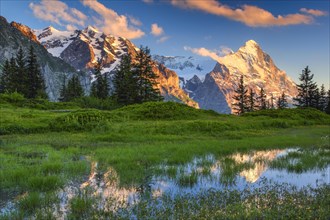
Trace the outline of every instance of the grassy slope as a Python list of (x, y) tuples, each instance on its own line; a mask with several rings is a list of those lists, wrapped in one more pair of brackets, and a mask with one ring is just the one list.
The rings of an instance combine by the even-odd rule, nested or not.
[[(278, 111), (270, 110), (247, 114), (241, 117), (229, 115), (220, 115), (211, 111), (198, 110), (182, 105), (174, 103), (146, 103), (142, 105), (134, 105), (111, 111), (101, 111), (94, 109), (80, 109), (72, 104), (53, 104), (45, 103), (29, 104), (28, 108), (18, 104), (1, 103), (0, 108), (0, 193), (5, 196), (0, 200), (0, 204), (28, 192), (28, 196), (20, 198), (18, 215), (35, 214), (43, 219), (45, 213), (51, 213), (51, 209), (47, 211), (51, 204), (60, 202), (54, 193), (58, 189), (73, 181), (82, 181), (88, 174), (90, 165), (85, 156), (89, 156), (100, 164), (100, 168), (106, 170), (110, 165), (116, 170), (120, 177), (121, 185), (139, 184), (143, 182), (146, 175), (155, 172), (152, 167), (163, 162), (170, 164), (180, 164), (190, 161), (194, 156), (212, 153), (217, 156), (231, 153), (235, 151), (247, 151), (253, 149), (282, 148), (295, 146), (306, 147), (329, 147), (328, 139), (322, 138), (329, 134), (330, 117), (320, 112), (310, 109), (293, 109)], [(63, 108), (72, 110), (62, 111)]]

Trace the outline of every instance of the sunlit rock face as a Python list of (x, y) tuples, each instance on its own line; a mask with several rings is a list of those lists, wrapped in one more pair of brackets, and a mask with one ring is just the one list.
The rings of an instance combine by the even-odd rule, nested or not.
[(271, 150), (269, 151), (258, 151), (251, 154), (236, 154), (231, 156), (231, 157), (236, 163), (241, 164), (245, 164), (245, 163), (254, 165), (253, 166), (253, 168), (248, 169), (244, 169), (241, 173), (240, 171), (240, 176), (244, 177), (245, 178), (247, 182), (253, 183), (257, 181), (263, 173), (267, 170), (268, 166), (267, 167), (268, 162), (272, 161), (281, 153), (285, 151), (281, 150)]
[(219, 59), (218, 62), (212, 71), (206, 75), (203, 83), (192, 91), (191, 92), (191, 97), (199, 104), (201, 109), (211, 109), (221, 113), (233, 113), (232, 104), (234, 103), (232, 98), (235, 94), (234, 90), (238, 87), (239, 80), (242, 74), (244, 77), (244, 81), (247, 88), (251, 89), (258, 93), (262, 87), (265, 91), (269, 100), (272, 94), (275, 99), (278, 97), (284, 92), (289, 102), (297, 95), (297, 89), (295, 83), (286, 75), (285, 71), (280, 70), (268, 54), (264, 52), (258, 44), (254, 40), (249, 40), (236, 52), (227, 55)]

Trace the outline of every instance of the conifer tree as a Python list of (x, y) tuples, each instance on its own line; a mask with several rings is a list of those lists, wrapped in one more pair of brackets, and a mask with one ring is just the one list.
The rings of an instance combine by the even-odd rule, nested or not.
[(16, 60), (15, 58), (16, 64), (16, 69), (14, 75), (13, 74), (14, 80), (13, 78), (15, 85), (16, 83), (16, 91), (21, 94), (22, 94), (26, 97), (28, 96), (29, 90), (28, 92), (29, 86), (28, 88), (29, 82), (26, 71), (26, 65), (25, 56), (22, 48), (20, 47), (16, 55)]
[(93, 82), (91, 90), (91, 96), (94, 97), (101, 99), (105, 99), (108, 98), (109, 94), (109, 86), (108, 82), (107, 75), (106, 73), (102, 75), (101, 73), (102, 69), (101, 64), (99, 61), (98, 63), (95, 67), (94, 72), (95, 78), (96, 76), (96, 81)]
[(248, 91), (245, 86), (244, 83), (244, 79), (243, 75), (241, 75), (240, 80), (238, 86), (234, 91), (237, 94), (233, 96), (234, 102), (232, 105), (233, 105), (233, 108), (238, 115), (245, 113), (247, 111), (248, 95), (247, 96)]
[(61, 97), (60, 101), (68, 102), (80, 97), (84, 96), (84, 91), (79, 80), (79, 76), (75, 75), (68, 81), (67, 85), (65, 85), (65, 78), (63, 87), (61, 91)]
[(41, 73), (39, 64), (38, 64), (36, 55), (35, 55), (33, 47), (31, 45), (27, 58), (27, 65), (26, 67), (28, 83), (30, 84), (24, 86), (27, 86), (28, 90), (27, 98), (38, 98), (36, 97), (46, 98), (47, 96), (45, 90), (45, 83), (43, 77)]
[(257, 98), (258, 102), (259, 106), (258, 104), (260, 110), (267, 109), (266, 92), (265, 94), (264, 88), (261, 88), (259, 96)]
[(248, 95), (248, 104), (247, 108), (249, 112), (251, 112), (255, 111), (257, 107), (256, 104), (256, 99), (255, 95), (256, 95), (252, 89), (250, 87), (250, 91)]
[(319, 99), (319, 107), (318, 109), (322, 111), (325, 111), (325, 109), (327, 105), (327, 95), (325, 89), (324, 84), (322, 84), (321, 87), (319, 95), (320, 96)]
[(327, 103), (325, 109), (325, 113), (330, 114), (330, 88), (327, 93)]
[(4, 63), (1, 77), (0, 82), (0, 93), (10, 92), (11, 88), (10, 87), (11, 68), (9, 60), (5, 60), (5, 63)]
[(288, 107), (288, 105), (286, 97), (284, 91), (280, 97), (278, 97), (277, 106), (278, 109), (283, 109)]
[(138, 92), (137, 77), (133, 75), (132, 65), (132, 61), (131, 56), (128, 54), (122, 57), (120, 65), (118, 66), (114, 75), (113, 81), (114, 85), (114, 91), (113, 96), (117, 103), (124, 105), (127, 105), (135, 103), (134, 102), (137, 98)]
[(296, 106), (303, 107), (313, 107), (313, 101), (315, 97), (315, 92), (317, 87), (315, 82), (313, 82), (313, 80), (314, 74), (311, 74), (311, 72), (307, 66), (302, 72), (300, 75), (299, 80), (302, 82), (299, 84), (297, 84), (298, 90), (298, 94), (296, 98), (293, 99), (298, 102), (295, 104)]
[(134, 78), (135, 76), (137, 80), (138, 90), (135, 102), (140, 103), (148, 101), (158, 101), (163, 100), (163, 98), (160, 94), (159, 88), (158, 90), (157, 88), (157, 84), (156, 79), (159, 77), (153, 72), (152, 67), (152, 61), (150, 53), (150, 49), (147, 47), (142, 47), (141, 45), (140, 49), (137, 54), (136, 58), (136, 62), (134, 66), (134, 70), (133, 72)]

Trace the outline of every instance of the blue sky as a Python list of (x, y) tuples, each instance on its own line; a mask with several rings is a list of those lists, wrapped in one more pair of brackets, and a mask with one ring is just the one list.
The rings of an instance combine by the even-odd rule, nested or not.
[(314, 79), (320, 84), (324, 84), (329, 89), (329, 47), (329, 0), (321, 0), (300, 1), (296, 0), (285, 1), (267, 0), (244, 1), (198, 0), (120, 0), (83, 0), (79, 1), (49, 0), (42, 1), (34, 0), (17, 1), (13, 0), (0, 0), (0, 13), (10, 21), (20, 22), (34, 29), (40, 29), (51, 25), (60, 30), (82, 28), (88, 25), (92, 25), (107, 33), (124, 36), (130, 39), (137, 45), (145, 45), (150, 47), (153, 54), (170, 55), (201, 56), (186, 48), (204, 48), (221, 56), (225, 54), (228, 49), (235, 51), (248, 40), (252, 39), (259, 43), (263, 50), (270, 54), (279, 68), (284, 70), (297, 82), (302, 69), (308, 64), (314, 75)]

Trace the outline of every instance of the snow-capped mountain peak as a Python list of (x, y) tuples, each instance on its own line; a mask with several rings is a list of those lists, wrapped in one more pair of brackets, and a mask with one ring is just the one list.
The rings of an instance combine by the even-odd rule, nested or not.
[[(252, 89), (258, 94), (263, 87), (268, 96), (276, 98), (280, 96), (284, 92), (287, 96), (289, 100), (296, 95), (297, 91), (296, 87), (293, 81), (286, 75), (285, 71), (280, 70), (275, 64), (269, 55), (262, 50), (258, 43), (253, 40), (249, 40), (243, 46), (239, 48), (237, 52), (224, 56), (216, 65), (212, 71), (205, 76), (205, 80), (197, 87), (193, 87), (189, 88), (191, 96), (194, 100), (198, 102), (201, 108), (210, 109), (223, 113), (230, 113), (233, 100), (234, 91), (238, 85), (239, 79), (243, 74), (245, 83), (248, 88)], [(194, 81), (193, 77), (190, 81)]]

